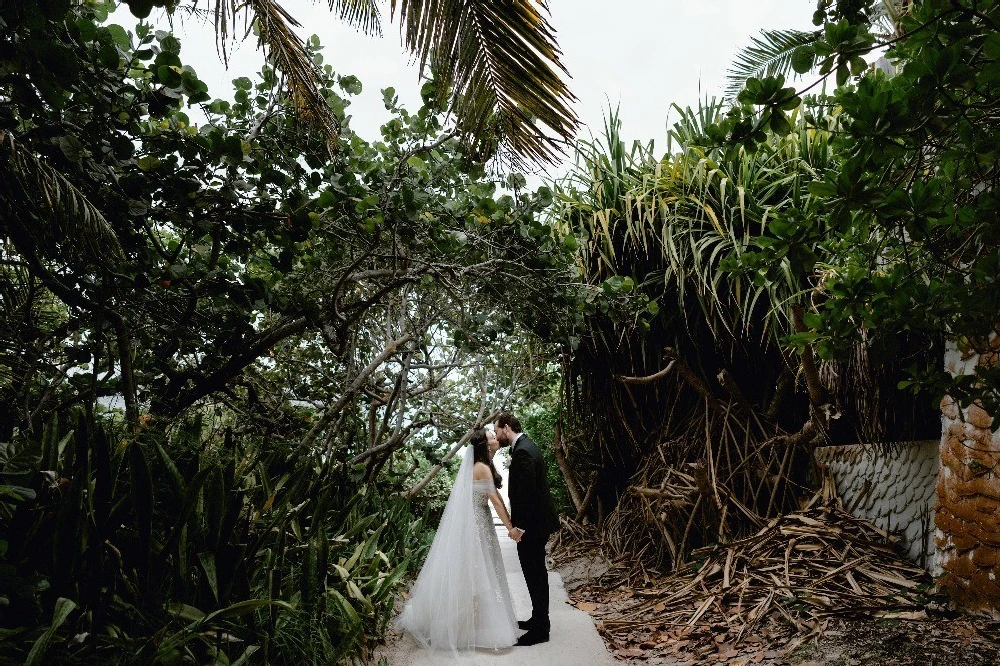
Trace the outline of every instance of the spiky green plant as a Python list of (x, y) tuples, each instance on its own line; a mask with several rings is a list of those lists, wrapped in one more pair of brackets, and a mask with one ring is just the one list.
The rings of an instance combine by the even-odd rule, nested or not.
[(799, 114), (794, 130), (785, 136), (774, 135), (756, 152), (743, 151), (733, 158), (705, 145), (704, 128), (720, 116), (723, 104), (714, 101), (693, 109), (676, 109), (680, 116), (670, 133), (668, 153), (657, 161), (650, 145), (635, 144), (628, 150), (620, 139), (617, 115), (610, 114), (603, 138), (580, 144), (577, 168), (560, 187), (554, 228), (587, 239), (578, 255), (583, 278), (592, 289), (616, 277), (626, 277), (657, 306), (686, 310), (692, 297), (712, 336), (735, 335), (760, 325), (762, 311), (767, 323), (763, 328), (774, 338), (787, 334), (787, 304), (803, 297), (804, 285), (784, 261), (768, 278), (755, 280), (727, 271), (723, 260), (750, 250), (774, 234), (774, 221), (786, 214), (808, 214), (813, 203), (805, 185), (820, 176), (831, 158), (830, 132), (809, 128)]
[[(788, 135), (772, 135), (759, 151), (728, 155), (707, 145), (703, 130), (722, 114), (722, 103), (711, 102), (694, 109), (678, 109), (679, 119), (672, 129), (668, 154), (657, 160), (651, 144), (624, 145), (617, 116), (610, 113), (604, 136), (580, 145), (576, 170), (559, 188), (553, 228), (582, 240), (577, 262), (584, 288), (584, 322), (569, 379), (568, 403), (577, 407), (576, 417), (588, 426), (587, 455), (597, 457), (602, 475), (598, 491), (604, 507), (614, 506), (618, 492), (649, 448), (694, 423), (689, 417), (720, 397), (738, 395), (760, 414), (772, 414), (771, 428), (799, 428), (801, 417), (772, 408), (782, 376), (795, 371), (780, 342), (792, 332), (791, 305), (808, 305), (811, 285), (802, 275), (793, 255), (752, 274), (732, 271), (732, 260), (778, 238), (785, 215), (808, 215), (813, 202), (805, 186), (820, 175), (831, 157), (830, 132), (808, 129), (800, 116)], [(722, 370), (729, 374), (726, 385), (715, 377)], [(657, 374), (677, 363), (674, 373)]]
[[(414, 518), (406, 502), (363, 487), (347, 492), (347, 479), (319, 456), (301, 456), (290, 462), (262, 440), (237, 442), (230, 434), (219, 440), (203, 430), (199, 420), (166, 436), (153, 430), (125, 437), (83, 416), (70, 427), (53, 419), (39, 438), (0, 444), (0, 558), (0, 596), (14, 615), (5, 618), (0, 639), (4, 653), (37, 663), (94, 663), (113, 664), (184, 663), (213, 664), (242, 658), (245, 664), (327, 664), (368, 653), (372, 637), (383, 635), (392, 612), (396, 587), (424, 551), (423, 520)], [(85, 621), (89, 629), (86, 641), (70, 641), (72, 628)]]

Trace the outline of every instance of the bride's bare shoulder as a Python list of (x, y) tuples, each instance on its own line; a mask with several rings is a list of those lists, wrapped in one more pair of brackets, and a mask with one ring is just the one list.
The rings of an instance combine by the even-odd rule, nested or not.
[(482, 462), (476, 462), (473, 468), (473, 479), (485, 479), (492, 478), (492, 473), (488, 465)]

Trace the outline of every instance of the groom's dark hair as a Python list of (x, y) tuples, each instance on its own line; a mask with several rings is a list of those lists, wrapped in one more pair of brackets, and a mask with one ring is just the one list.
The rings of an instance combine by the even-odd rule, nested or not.
[(495, 422), (496, 426), (501, 428), (509, 425), (514, 431), (520, 433), (524, 431), (518, 419), (511, 412), (501, 412)]

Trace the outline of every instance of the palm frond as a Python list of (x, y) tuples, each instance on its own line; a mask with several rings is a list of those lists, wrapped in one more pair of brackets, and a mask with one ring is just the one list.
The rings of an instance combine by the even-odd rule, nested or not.
[[(8, 211), (32, 210), (40, 220), (52, 220), (59, 235), (76, 241), (89, 252), (92, 258), (105, 263), (109, 255), (120, 257), (123, 252), (114, 229), (88, 197), (61, 173), (21, 145), (12, 134), (0, 131), (0, 201)], [(32, 233), (33, 224), (29, 222), (23, 225), (33, 235), (37, 235), (37, 229)]]
[(326, 0), (330, 10), (338, 14), (340, 19), (357, 28), (366, 34), (382, 36), (381, 19), (378, 0)]
[[(276, 0), (249, 0), (247, 5), (255, 17), (260, 35), (260, 41), (278, 68), (285, 76), (290, 96), (301, 117), (325, 135), (329, 149), (334, 150), (340, 130), (340, 124), (322, 94), (322, 76), (302, 41), (294, 31), (300, 25)], [(359, 5), (364, 3), (345, 2), (340, 5)]]
[(804, 31), (794, 29), (762, 30), (760, 36), (752, 36), (750, 44), (737, 53), (734, 63), (727, 72), (726, 98), (734, 99), (749, 78), (754, 77), (773, 76), (778, 74), (787, 75), (792, 72), (791, 65), (791, 57), (794, 50), (800, 46), (814, 42), (820, 35), (820, 31)]
[[(416, 55), (422, 67), (430, 64), (442, 85), (442, 91), (450, 89), (451, 107), (461, 131), (474, 139), (474, 147), (481, 149), (496, 139), (516, 156), (542, 162), (552, 162), (562, 151), (562, 145), (574, 137), (579, 121), (570, 106), (575, 99), (561, 75), (569, 75), (560, 60), (560, 53), (543, 4), (534, 0), (391, 0), (393, 17), (398, 12), (405, 46)], [(549, 128), (547, 133), (535, 125), (536, 121)]]
[[(207, 0), (211, 5), (218, 53), (228, 65), (228, 44), (231, 39), (244, 38), (250, 34), (253, 24), (257, 27), (260, 44), (271, 58), (279, 71), (284, 75), (288, 94), (301, 118), (323, 134), (331, 153), (335, 150), (340, 131), (340, 125), (322, 94), (322, 75), (302, 40), (293, 30), (302, 25), (275, 0), (248, 0), (242, 3), (235, 0)], [(342, 18), (367, 30), (378, 20), (378, 10), (373, 0), (327, 0), (332, 10), (339, 11)], [(240, 17), (244, 23), (241, 36), (233, 33)]]

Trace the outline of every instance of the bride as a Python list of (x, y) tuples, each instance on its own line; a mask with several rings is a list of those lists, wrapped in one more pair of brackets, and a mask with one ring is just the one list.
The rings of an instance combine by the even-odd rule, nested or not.
[(453, 651), (474, 648), (505, 648), (514, 645), (519, 632), (502, 560), (499, 542), (487, 501), (492, 502), (504, 525), (510, 530), (512, 525), (508, 512), (497, 491), (502, 481), (491, 460), (499, 445), (494, 432), (481, 427), (473, 435), (464, 455), (455, 483), (424, 565), (411, 589), (410, 597), (396, 623), (396, 628), (408, 631), (423, 647)]

